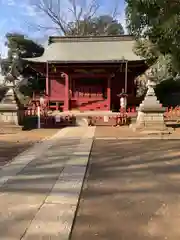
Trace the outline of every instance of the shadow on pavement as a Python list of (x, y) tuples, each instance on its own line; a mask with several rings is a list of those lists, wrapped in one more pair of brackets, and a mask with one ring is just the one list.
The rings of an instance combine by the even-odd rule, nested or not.
[(22, 152), (29, 148), (33, 143), (34, 142), (21, 142), (17, 140), (18, 141), (4, 141), (0, 140), (0, 170), (6, 163), (11, 162), (12, 159)]
[[(19, 173), (13, 178), (7, 181), (0, 189), (0, 234), (2, 239), (22, 239), (23, 234), (25, 234), (31, 223), (38, 213), (40, 208), (42, 207), (52, 190), (54, 185), (57, 181), (61, 172), (63, 171), (66, 164), (80, 140), (79, 139), (67, 140), (61, 140), (45, 151), (43, 155), (32, 161)], [(60, 234), (62, 234), (62, 230), (60, 227), (60, 222), (68, 220), (71, 215), (66, 214), (66, 220), (63, 213), (65, 205), (58, 203), (57, 204), (53, 203), (48, 203), (49, 208), (43, 211), (43, 216), (39, 216), (38, 224), (42, 227), (42, 233), (40, 227), (36, 226), (33, 228), (33, 232), (24, 239), (59, 239)], [(53, 190), (52, 197), (57, 196), (66, 196), (70, 202), (77, 194), (77, 190), (73, 188), (70, 190), (67, 185), (63, 188), (59, 184), (55, 190)], [(72, 182), (78, 180), (81, 173), (77, 171), (78, 172), (73, 173)], [(19, 166), (15, 165), (12, 167), (12, 171)], [(54, 226), (57, 230), (55, 232)], [(61, 153), (59, 150), (61, 147)], [(50, 212), (49, 209), (53, 209)], [(75, 168), (77, 165), (74, 165)], [(64, 176), (66, 178), (65, 173)]]
[(87, 177), (80, 203), (76, 219), (72, 233), (71, 240), (111, 239), (114, 240), (140, 240), (151, 239), (156, 240), (171, 239), (176, 240), (180, 239), (180, 230), (179, 232), (180, 217), (179, 213), (180, 209), (180, 151), (179, 149), (180, 141), (174, 140), (95, 140), (92, 150)]

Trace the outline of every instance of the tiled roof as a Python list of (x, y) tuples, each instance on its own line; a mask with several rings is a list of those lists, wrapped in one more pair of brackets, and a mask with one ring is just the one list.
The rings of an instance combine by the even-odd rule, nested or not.
[(112, 62), (125, 60), (132, 61), (143, 60), (133, 52), (133, 47), (135, 42), (132, 36), (114, 36), (116, 37), (108, 36), (101, 36), (97, 37), (49, 37), (49, 44), (45, 50), (43, 55), (41, 57), (25, 59), (34, 62), (92, 62)]

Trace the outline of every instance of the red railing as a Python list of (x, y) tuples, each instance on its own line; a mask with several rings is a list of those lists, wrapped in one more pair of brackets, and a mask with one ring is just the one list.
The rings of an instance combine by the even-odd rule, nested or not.
[(180, 120), (180, 106), (175, 106), (177, 107), (168, 107), (167, 106), (166, 111), (164, 115), (165, 119), (170, 121), (179, 120)]
[[(167, 107), (165, 112), (164, 114), (165, 120), (176, 120), (180, 119), (180, 106), (173, 107), (171, 106), (169, 107)], [(136, 107), (129, 107), (131, 108), (127, 108), (127, 113), (128, 117), (135, 117), (137, 116), (137, 112)]]
[(40, 119), (41, 127), (49, 127), (47, 128), (60, 127), (69, 125), (73, 125), (75, 120), (74, 116), (69, 114), (70, 115), (60, 116), (53, 116), (48, 114), (48, 109), (47, 105), (42, 106), (36, 101), (37, 102), (32, 102), (32, 104), (30, 104), (28, 108), (24, 110), (24, 119), (29, 118), (29, 119), (33, 117), (39, 117), (38, 114), (38, 108), (40, 108)]
[[(40, 119), (40, 127), (43, 128), (49, 128), (60, 127), (72, 125), (75, 125), (75, 117), (71, 115), (61, 116), (55, 116), (49, 115), (42, 111), (41, 110)], [(29, 110), (29, 109), (25, 111), (24, 117), (27, 118), (37, 117), (38, 119), (37, 111), (31, 110)]]
[(137, 112), (136, 107), (131, 107), (127, 108), (127, 113), (129, 117), (133, 117), (137, 116)]
[[(97, 116), (99, 115), (91, 116), (87, 116), (89, 124), (90, 125), (125, 125), (130, 123), (132, 118), (137, 116), (137, 112), (136, 107), (128, 107), (126, 111), (124, 111), (124, 110), (110, 116)], [(41, 126), (46, 126), (50, 127), (67, 125), (71, 124), (76, 122), (75, 121), (76, 117), (69, 114), (70, 115), (62, 116), (49, 116), (48, 113), (48, 105), (44, 104), (46, 105), (40, 107), (41, 122)], [(166, 108), (166, 110), (164, 114), (165, 121), (176, 121), (180, 120), (180, 106), (175, 106), (177, 107), (170, 107)], [(24, 112), (24, 116), (37, 116), (38, 112), (37, 111), (37, 107), (41, 104), (37, 101), (33, 101), (29, 106)]]

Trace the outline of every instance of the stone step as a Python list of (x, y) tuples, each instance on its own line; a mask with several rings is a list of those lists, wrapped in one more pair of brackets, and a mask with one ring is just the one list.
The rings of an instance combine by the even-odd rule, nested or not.
[(22, 130), (22, 126), (14, 125), (5, 123), (1, 123), (0, 126), (0, 134), (11, 134), (16, 133)]

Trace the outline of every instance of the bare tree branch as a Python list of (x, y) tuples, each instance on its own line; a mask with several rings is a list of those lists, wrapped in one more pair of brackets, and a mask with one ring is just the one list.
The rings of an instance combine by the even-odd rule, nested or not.
[(111, 15), (113, 19), (114, 18), (115, 19), (116, 18), (120, 15), (119, 11), (118, 13), (120, 4), (118, 0), (116, 0), (115, 5), (114, 3), (114, 8)]
[[(56, 25), (58, 30), (59, 30), (65, 35), (71, 28), (69, 24), (68, 23), (67, 18), (68, 13), (73, 15), (71, 20), (69, 21), (74, 23), (76, 26), (77, 32), (74, 34), (81, 34), (82, 30), (81, 28), (80, 30), (80, 21), (91, 18), (94, 16), (99, 8), (98, 0), (91, 0), (89, 4), (87, 4), (86, 0), (84, 0), (83, 4), (81, 6), (77, 0), (66, 0), (69, 6), (66, 11), (66, 14), (63, 13), (63, 8), (64, 8), (62, 0), (36, 0), (34, 4), (33, 4), (39, 12), (41, 12), (48, 16), (51, 21)], [(42, 24), (36, 24), (38, 25), (38, 29), (56, 29), (56, 28), (52, 27), (52, 28), (46, 26)]]
[[(55, 6), (53, 4), (54, 1), (52, 0), (40, 0), (38, 5), (37, 3), (36, 6), (36, 7), (43, 12), (51, 19), (53, 23), (57, 24), (62, 32), (65, 34), (66, 34), (66, 29), (64, 20), (59, 16), (61, 15), (56, 14), (55, 8), (54, 8)], [(56, 6), (56, 7), (60, 5), (60, 0), (58, 0)]]
[(94, 17), (100, 7), (100, 6), (97, 0), (92, 0), (89, 4), (87, 9), (88, 11), (85, 16), (86, 19)]
[[(116, 0), (112, 13), (111, 12), (112, 19), (116, 19), (118, 15), (121, 15), (118, 13), (119, 7), (119, 2), (120, 1)], [(106, 34), (108, 29), (112, 23), (108, 23), (110, 24), (107, 24), (106, 29), (105, 27), (104, 31)]]
[(71, 2), (72, 8), (67, 8), (69, 9), (69, 13), (70, 12), (73, 14), (75, 21), (77, 32), (76, 31), (77, 36), (79, 34), (80, 26), (80, 21), (83, 10), (83, 9), (81, 6), (79, 13), (77, 11), (77, 7), (76, 0), (69, 0), (70, 4)]
[(92, 0), (89, 4), (88, 6), (86, 0), (85, 1), (85, 6), (87, 6), (87, 11), (84, 15), (83, 18), (84, 16), (84, 24), (83, 29), (81, 35), (85, 35), (86, 30), (88, 22), (88, 20), (93, 18), (97, 12), (100, 7), (100, 6), (97, 0)]
[[(80, 1), (76, 0), (64, 0), (66, 1), (58, 0), (35, 0), (35, 3), (33, 4), (40, 13), (41, 11), (44, 15), (49, 17), (54, 26), (50, 27), (40, 23), (36, 24), (37, 27), (40, 31), (40, 29), (47, 30), (56, 30), (64, 35), (66, 35), (72, 33), (75, 35), (84, 35), (87, 33), (87, 29), (89, 29), (89, 24), (90, 20), (97, 16), (98, 16), (98, 10), (100, 9), (101, 5), (99, 4), (99, 0), (83, 0), (81, 4)], [(111, 16), (113, 20), (118, 14), (118, 10), (119, 4), (118, 0), (113, 0), (117, 2), (116, 3), (114, 9), (112, 13), (107, 15)], [(107, 31), (111, 23), (109, 23), (106, 27), (105, 32)], [(66, 8), (66, 5), (63, 4), (67, 4)]]

